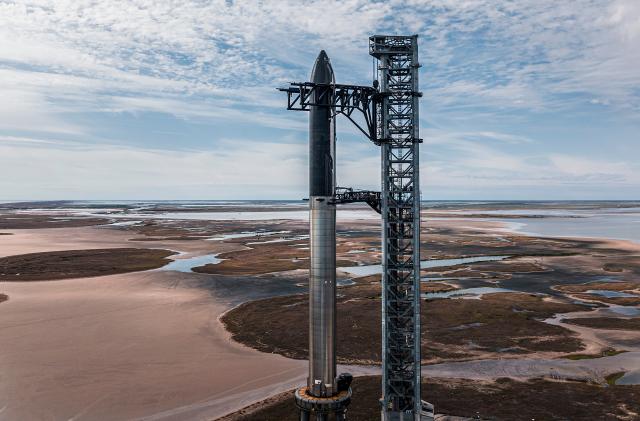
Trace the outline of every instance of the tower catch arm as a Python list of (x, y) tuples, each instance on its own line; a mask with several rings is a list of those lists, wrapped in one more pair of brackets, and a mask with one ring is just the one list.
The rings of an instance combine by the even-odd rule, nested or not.
[[(321, 84), (309, 82), (292, 82), (288, 88), (279, 88), (280, 91), (287, 93), (287, 110), (308, 111), (310, 106), (327, 106), (326, 98), (329, 97), (329, 106), (335, 109), (336, 114), (341, 114), (348, 118), (366, 137), (377, 144), (376, 115), (376, 102), (378, 98), (378, 92), (376, 88), (369, 86), (333, 84)], [(359, 123), (352, 117), (355, 110), (360, 112), (364, 120), (364, 126)]]
[(344, 188), (338, 187), (335, 195), (334, 202), (337, 204), (356, 203), (361, 202), (366, 203), (379, 214), (381, 213), (381, 194), (379, 191), (357, 190), (350, 188)]

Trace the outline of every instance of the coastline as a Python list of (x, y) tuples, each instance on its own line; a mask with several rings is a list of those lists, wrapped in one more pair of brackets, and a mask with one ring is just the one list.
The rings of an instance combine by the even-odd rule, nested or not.
[[(0, 355), (0, 373), (4, 374), (0, 387), (0, 419), (39, 419), (52, 416), (63, 419), (121, 419), (125, 418), (180, 419), (187, 413), (210, 417), (240, 409), (249, 397), (259, 400), (279, 382), (286, 388), (304, 376), (305, 363), (275, 355), (263, 354), (230, 340), (217, 317), (232, 306), (200, 287), (199, 276), (166, 271), (153, 270), (100, 277), (31, 282), (3, 282), (0, 289), (11, 298), (0, 306), (0, 333), (4, 341)], [(4, 240), (0, 244), (0, 255), (46, 250), (117, 247), (131, 235), (119, 231), (90, 228), (74, 229), (72, 236), (65, 227), (53, 231), (30, 230), (27, 237), (15, 230), (15, 246)], [(210, 243), (198, 245), (190, 243), (185, 245), (194, 252), (196, 248), (213, 247)], [(237, 391), (230, 398), (229, 390)]]
[[(0, 385), (0, 396), (11, 396), (1, 387), (14, 390), (10, 402), (0, 402), (0, 406), (9, 405), (1, 416), (35, 414), (50, 407), (65, 417), (90, 418), (107, 410), (114, 420), (121, 416), (149, 419), (215, 419), (288, 390), (305, 381), (306, 362), (259, 351), (234, 341), (220, 321), (221, 317), (241, 304), (259, 299), (262, 295), (240, 292), (230, 297), (208, 281), (243, 282), (230, 276), (165, 271), (161, 269), (109, 276), (29, 283), (3, 283), (1, 293), (7, 293), (10, 299), (0, 305), (0, 332), (10, 345), (1, 351), (0, 369), (10, 381)], [(188, 241), (142, 235), (137, 231), (99, 227), (71, 227), (21, 230), (2, 230), (15, 235), (4, 236), (0, 243), (0, 256), (35, 252), (131, 246), (168, 249), (181, 252), (178, 258), (244, 250), (243, 239), (211, 241), (201, 238)], [(436, 222), (436, 227), (449, 228), (507, 245), (523, 235), (501, 231), (500, 220), (480, 221), (447, 218)], [(632, 253), (640, 252), (640, 245), (624, 240), (583, 239), (604, 250), (617, 249)], [(519, 367), (516, 358), (491, 360), (495, 370), (509, 373), (507, 367)], [(431, 376), (441, 376), (465, 366), (429, 366), (424, 369)], [(343, 366), (356, 375), (375, 375), (378, 367), (362, 366)], [(467, 361), (447, 364), (476, 365), (478, 378), (488, 378), (486, 362)], [(518, 258), (538, 264), (569, 259), (565, 256)], [(18, 379), (38, 379), (51, 390), (44, 394)], [(290, 275), (277, 273), (260, 279), (273, 283)], [(539, 373), (546, 369), (544, 359), (535, 359)], [(62, 366), (53, 370), (50, 361), (63, 361)], [(629, 354), (610, 361), (626, 361), (635, 354)], [(367, 230), (369, 226), (365, 221), (352, 225)], [(273, 296), (275, 290), (265, 290), (263, 297)], [(28, 400), (32, 408), (15, 403)], [(365, 259), (365, 254), (356, 254), (352, 258)], [(604, 364), (609, 357), (604, 357), (596, 364)], [(101, 382), (91, 382), (95, 376), (100, 376)], [(119, 391), (116, 384), (128, 385)], [(589, 361), (580, 363), (589, 368)], [(64, 379), (62, 388), (57, 384)]]
[[(516, 356), (498, 359), (461, 361), (423, 365), (425, 376), (444, 379), (459, 378), (470, 378), (475, 380), (490, 381), (506, 377), (523, 381), (538, 378), (563, 378), (576, 381), (603, 382), (608, 374), (620, 370), (630, 372), (640, 369), (637, 363), (640, 356), (638, 350), (621, 354), (586, 360), (573, 361), (556, 357), (550, 358), (543, 355), (532, 355), (524, 358)], [(576, 240), (593, 243), (593, 249), (616, 249), (635, 253), (640, 251), (640, 244), (633, 241), (595, 237), (542, 237), (560, 240)], [(463, 229), (474, 230), (480, 229), (490, 232), (497, 230), (522, 237), (530, 237), (512, 229), (501, 221), (491, 220), (478, 220), (459, 218), (445, 218), (449, 222), (465, 222)], [(581, 352), (588, 353), (592, 352), (596, 355), (608, 346), (588, 334), (593, 330), (573, 325), (561, 325), (577, 333), (588, 347)], [(262, 401), (256, 401), (242, 411), (258, 411), (273, 404), (278, 399), (271, 396)], [(592, 316), (587, 312), (582, 313), (568, 313), (573, 317), (583, 315)], [(224, 421), (235, 419), (232, 415), (219, 418)], [(631, 336), (640, 338), (637, 333)], [(235, 415), (240, 415), (244, 412), (239, 412)], [(563, 257), (549, 257), (559, 259)], [(283, 398), (287, 398), (286, 393)]]

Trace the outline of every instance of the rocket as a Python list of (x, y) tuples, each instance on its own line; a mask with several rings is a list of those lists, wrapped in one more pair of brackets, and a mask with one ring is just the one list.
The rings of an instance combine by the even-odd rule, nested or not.
[[(321, 98), (317, 90), (316, 105), (310, 106), (309, 123), (309, 195), (310, 217), (310, 262), (309, 285), (309, 366), (308, 389), (309, 394), (315, 397), (330, 397), (337, 393), (336, 362), (336, 206), (334, 202), (335, 188), (335, 116), (328, 94)], [(335, 84), (333, 69), (327, 55), (323, 49), (316, 59), (311, 75), (311, 82), (318, 84)]]
[(311, 75), (311, 84), (316, 88), (311, 95), (309, 110), (309, 181), (310, 243), (309, 294), (309, 368), (307, 386), (298, 388), (295, 393), (296, 404), (300, 411), (300, 421), (309, 421), (313, 418), (317, 421), (326, 421), (330, 419), (338, 421), (346, 421), (346, 413), (352, 394), (350, 386), (353, 377), (348, 373), (343, 373), (336, 377), (336, 204), (335, 149), (335, 113), (331, 91), (335, 82), (332, 66), (325, 51), (321, 51), (316, 60)]

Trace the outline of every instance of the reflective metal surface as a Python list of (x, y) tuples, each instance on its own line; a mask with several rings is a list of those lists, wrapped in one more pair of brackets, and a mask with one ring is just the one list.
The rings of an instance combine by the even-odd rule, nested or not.
[[(323, 105), (315, 105), (310, 107), (309, 122), (309, 196), (333, 196), (335, 192), (335, 126), (334, 111), (331, 105), (331, 98), (327, 95), (322, 96), (322, 92), (318, 91), (314, 95), (318, 96), (314, 103)], [(325, 84), (335, 84), (334, 73), (327, 55), (323, 49), (318, 56), (314, 65), (311, 76), (311, 82)]]
[(336, 373), (335, 346), (336, 324), (336, 239), (335, 235), (336, 219), (336, 208), (331, 196), (312, 196), (310, 200), (310, 267), (309, 290), (309, 327), (310, 349), (309, 376), (308, 386), (311, 394), (319, 397), (332, 396), (336, 389)]
[[(330, 96), (315, 99), (317, 105), (310, 107), (309, 130), (309, 181), (310, 227), (309, 322), (309, 369), (308, 388), (311, 395), (318, 397), (329, 397), (336, 393), (335, 333), (336, 329), (336, 209), (333, 201), (335, 193), (335, 121)], [(311, 83), (334, 84), (334, 75), (328, 56), (322, 50), (316, 60), (311, 76)]]

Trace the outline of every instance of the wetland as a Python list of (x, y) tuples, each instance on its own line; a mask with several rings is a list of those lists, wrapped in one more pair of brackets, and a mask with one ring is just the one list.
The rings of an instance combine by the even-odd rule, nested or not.
[[(50, 411), (59, 418), (70, 418), (85, 410), (88, 418), (114, 406), (116, 419), (142, 416), (213, 419), (235, 413), (235, 419), (285, 419), (272, 414), (290, 407), (290, 389), (305, 382), (308, 239), (306, 204), (298, 202), (171, 203), (157, 202), (58, 202), (0, 205), (0, 235), (0, 260), (0, 329), (7, 344), (0, 352), (12, 373), (0, 386), (0, 406), (14, 419), (37, 418), (38, 411)], [(497, 203), (429, 203), (423, 213), (421, 254), (423, 346), (422, 353), (426, 398), (435, 403), (440, 414), (475, 416), (458, 408), (457, 398), (472, 402), (482, 416), (513, 420), (516, 407), (490, 405), (496, 395), (504, 402), (516, 402), (525, 390), (532, 390), (531, 400), (550, 401), (546, 408), (529, 407), (527, 415), (544, 419), (552, 409), (561, 417), (571, 411), (579, 421), (583, 410), (613, 419), (633, 419), (640, 375), (639, 356), (640, 239), (630, 241), (619, 236), (572, 235), (562, 238), (528, 232), (536, 224), (560, 220), (569, 225), (594, 219), (601, 227), (605, 218), (636, 217), (637, 203)], [(352, 204), (338, 213), (338, 359), (357, 376), (353, 387), (366, 403), (377, 395), (380, 349), (380, 233), (378, 215), (365, 207)], [(589, 407), (561, 406), (559, 397), (573, 394)], [(155, 375), (138, 368), (153, 360), (163, 369)], [(99, 372), (103, 379), (101, 385), (79, 387)], [(351, 413), (355, 419), (367, 419), (354, 400)], [(107, 332), (109, 353), (103, 353), (98, 345)], [(40, 352), (35, 344), (48, 337), (49, 350)], [(25, 378), (37, 379), (46, 392), (40, 393)], [(158, 390), (138, 391), (152, 381)], [(74, 382), (58, 383), (61, 376), (71, 376)], [(67, 351), (66, 343), (76, 343), (74, 352)], [(614, 387), (606, 382), (617, 375)]]

